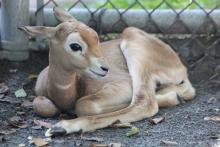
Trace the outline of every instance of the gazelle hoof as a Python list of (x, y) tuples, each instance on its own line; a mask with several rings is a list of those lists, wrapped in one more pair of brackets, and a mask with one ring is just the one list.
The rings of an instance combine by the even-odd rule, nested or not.
[(54, 136), (52, 137), (57, 136), (62, 136), (67, 134), (67, 131), (63, 128), (59, 127), (56, 127), (48, 129), (45, 133), (45, 136), (47, 137)]

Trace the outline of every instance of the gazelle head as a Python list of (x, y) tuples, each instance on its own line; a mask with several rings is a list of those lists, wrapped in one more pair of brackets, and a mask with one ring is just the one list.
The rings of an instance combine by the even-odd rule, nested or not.
[(97, 33), (92, 29), (81, 22), (78, 21), (67, 12), (62, 9), (55, 7), (54, 12), (55, 17), (62, 22), (58, 26), (54, 27), (36, 26), (27, 26), (19, 28), (32, 36), (43, 36), (49, 39), (49, 44), (50, 48), (49, 55), (49, 65), (54, 64), (58, 67), (71, 72), (75, 71), (81, 74), (85, 74), (91, 77), (101, 77), (105, 76), (108, 72), (108, 67), (102, 55), (101, 51), (99, 47), (99, 39)]

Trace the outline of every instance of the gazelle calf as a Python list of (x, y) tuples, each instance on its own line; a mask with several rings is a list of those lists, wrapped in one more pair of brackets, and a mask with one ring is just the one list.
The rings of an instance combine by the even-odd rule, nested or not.
[[(24, 31), (33, 36), (47, 36), (50, 48), (49, 53), (49, 66), (44, 69), (40, 74), (37, 81), (35, 90), (38, 96), (34, 101), (34, 109), (39, 116), (50, 117), (62, 112), (75, 112), (79, 117), (72, 120), (64, 120), (59, 122), (48, 132), (54, 135), (59, 134), (67, 134), (80, 131), (84, 132), (106, 127), (117, 121), (124, 122), (134, 122), (155, 115), (158, 111), (158, 106), (163, 107), (174, 106), (180, 103), (178, 97), (188, 100), (192, 99), (195, 95), (195, 90), (192, 86), (188, 78), (186, 68), (181, 62), (177, 55), (169, 46), (158, 39), (136, 28), (132, 27), (126, 28), (122, 33), (120, 39), (100, 43), (96, 32), (89, 27), (73, 18), (68, 12), (56, 7), (54, 13), (57, 19), (62, 23), (55, 27), (46, 27), (40, 26), (32, 27), (28, 26), (20, 28)], [(161, 84), (161, 88), (156, 93), (157, 83)]]

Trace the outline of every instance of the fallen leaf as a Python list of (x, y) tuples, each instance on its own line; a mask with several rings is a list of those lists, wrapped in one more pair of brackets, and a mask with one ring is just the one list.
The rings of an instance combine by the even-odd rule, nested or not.
[(129, 123), (115, 123), (111, 125), (113, 126), (111, 127), (116, 128), (132, 128), (132, 125)]
[(211, 87), (216, 87), (220, 85), (220, 80), (209, 80), (208, 83), (208, 87), (213, 88)]
[(33, 143), (38, 147), (40, 147), (44, 146), (48, 144), (49, 143), (45, 141), (41, 138), (32, 138)]
[(17, 146), (19, 147), (25, 147), (25, 144), (22, 143)]
[(98, 142), (102, 142), (103, 140), (103, 138), (95, 137), (87, 137), (81, 136), (81, 140), (93, 141)]
[(5, 140), (4, 136), (0, 136), (0, 143), (6, 142), (6, 138)]
[(89, 147), (108, 147), (108, 145), (104, 144), (95, 144), (91, 143), (93, 144), (89, 144)]
[(0, 94), (0, 99), (2, 99), (5, 95), (6, 94)]
[(16, 112), (17, 115), (25, 115), (25, 112), (21, 111)]
[(216, 116), (212, 115), (213, 116), (208, 116), (204, 118), (204, 120), (215, 121), (216, 122), (220, 122), (220, 116)]
[(134, 126), (133, 126), (130, 131), (129, 130), (126, 134), (127, 137), (130, 137), (140, 132), (139, 128), (138, 128)]
[(66, 141), (62, 140), (54, 140), (53, 143), (58, 144), (62, 144)]
[(19, 106), (14, 108), (16, 111), (21, 111), (23, 109)]
[(33, 103), (27, 100), (25, 100), (21, 105), (22, 107), (27, 108), (32, 108), (33, 107)]
[(28, 127), (28, 125), (26, 124), (20, 124), (22, 125), (18, 125), (18, 127), (23, 129)]
[(209, 104), (213, 104), (217, 102), (217, 99), (215, 97), (211, 97), (209, 98), (207, 103)]
[(50, 133), (51, 129), (50, 127), (45, 133), (45, 135), (44, 133), (45, 137), (51, 137), (53, 135)]
[(107, 146), (110, 147), (121, 147), (121, 143), (111, 143)]
[(8, 92), (9, 90), (8, 86), (5, 85), (5, 83), (0, 83), (0, 94), (4, 94)]
[(9, 120), (8, 118), (8, 123), (12, 126), (18, 128), (27, 128), (28, 126), (29, 125), (25, 124), (21, 118), (22, 117), (16, 116), (11, 117)]
[(145, 135), (149, 135), (149, 130), (147, 129), (144, 130)]
[(8, 130), (0, 131), (0, 134), (4, 135), (8, 135), (16, 132), (18, 130), (16, 129), (10, 129), (12, 130)]
[(28, 136), (28, 140), (32, 140), (34, 138), (32, 136)]
[(53, 125), (50, 123), (39, 120), (34, 119), (34, 123), (37, 125), (42, 126), (46, 128), (52, 128)]
[(93, 144), (89, 144), (89, 147), (121, 147), (121, 144), (119, 143), (111, 143), (107, 145), (108, 144), (97, 144), (91, 143)]
[(17, 124), (22, 121), (21, 117), (17, 116), (12, 116), (14, 117), (9, 118), (8, 122), (9, 120), (9, 123)]
[(31, 128), (35, 130), (39, 130), (42, 129), (42, 126), (32, 126)]
[(33, 101), (36, 97), (36, 96), (31, 95), (26, 98), (30, 101)]
[[(7, 121), (1, 120), (0, 121), (0, 126), (7, 126), (9, 125)], [(0, 135), (4, 135), (3, 132), (2, 134), (0, 130)], [(3, 129), (1, 128), (0, 128), (1, 131)], [(3, 128), (4, 128), (5, 127), (3, 127)]]
[(157, 124), (162, 122), (165, 118), (166, 117), (158, 117), (156, 118), (150, 119), (149, 122), (154, 125), (158, 125)]
[(28, 139), (27, 137), (29, 144), (33, 144), (34, 142), (33, 141), (33, 137), (32, 136), (28, 136)]
[(26, 97), (27, 95), (27, 94), (23, 88), (20, 88), (22, 89), (17, 89), (19, 90), (15, 91), (15, 96), (18, 98), (22, 97)]
[(8, 111), (9, 110), (4, 109), (0, 109), (0, 113), (4, 113)]
[(37, 79), (38, 75), (34, 74), (29, 74), (28, 76), (28, 80), (32, 80)]
[(161, 140), (161, 144), (168, 145), (178, 145), (178, 143), (174, 141), (165, 140)]
[(220, 138), (220, 134), (218, 132), (214, 131), (215, 132), (210, 132), (210, 135), (209, 135), (211, 139), (219, 139)]
[(18, 69), (9, 69), (9, 73), (17, 73)]
[[(44, 139), (44, 141), (49, 142), (51, 142), (53, 140), (49, 137), (48, 137)], [(64, 142), (64, 140), (61, 140), (61, 142)]]
[(7, 96), (6, 96), (2, 98), (1, 97), (0, 102), (10, 103), (13, 104), (17, 104), (21, 102), (22, 101), (18, 100), (15, 98)]
[(37, 79), (37, 75), (31, 74), (27, 77), (27, 78), (22, 84), (23, 87), (27, 86), (32, 83), (34, 79)]

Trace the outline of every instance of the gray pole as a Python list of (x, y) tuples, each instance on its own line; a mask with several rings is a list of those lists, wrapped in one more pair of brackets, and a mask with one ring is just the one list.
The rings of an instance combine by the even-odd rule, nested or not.
[[(109, 9), (102, 13), (99, 11), (96, 12), (93, 19), (99, 22), (99, 18), (100, 14), (102, 23), (100, 27), (103, 33), (121, 33), (125, 27), (130, 26), (134, 26), (142, 29), (150, 33), (155, 33), (178, 34), (192, 34), (190, 33), (201, 34), (212, 33), (216, 31), (220, 32), (220, 10), (218, 9), (214, 11), (208, 16), (201, 10), (185, 10), (178, 18), (182, 21), (176, 22), (177, 17), (175, 13), (171, 10), (158, 10), (151, 14), (151, 18), (144, 10), (130, 10), (120, 16), (118, 12), (114, 10)], [(79, 20), (87, 24), (91, 18), (90, 12), (86, 9), (74, 8), (76, 9), (71, 9), (70, 13)], [(58, 24), (53, 14), (53, 10), (50, 8), (44, 8), (44, 25), (49, 26), (54, 26)], [(33, 17), (33, 10), (31, 10), (31, 17)], [(123, 12), (125, 10), (120, 10), (118, 11)], [(215, 27), (213, 24), (214, 21)], [(213, 21), (212, 23), (211, 18)], [(30, 23), (33, 24), (33, 22)]]
[(2, 50), (0, 50), (0, 58), (3, 58), (15, 61), (19, 61), (27, 59), (29, 57), (28, 46), (28, 37), (22, 32), (17, 29), (17, 28), (22, 26), (29, 25), (29, 0), (2, 0), (1, 9), (0, 26), (1, 40)]

